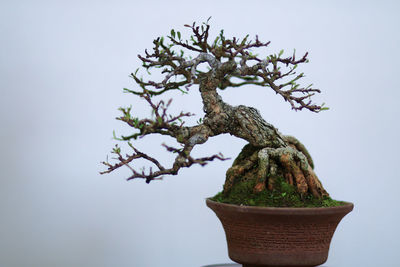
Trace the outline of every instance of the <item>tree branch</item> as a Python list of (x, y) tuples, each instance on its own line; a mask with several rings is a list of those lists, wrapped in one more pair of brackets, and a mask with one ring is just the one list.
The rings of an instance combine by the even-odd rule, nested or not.
[[(224, 133), (228, 133), (249, 141), (252, 145), (262, 147), (280, 147), (288, 145), (276, 128), (264, 121), (256, 109), (243, 106), (233, 107), (223, 101), (217, 92), (217, 88), (239, 87), (247, 85), (254, 85), (271, 88), (291, 105), (292, 109), (297, 110), (307, 109), (314, 112), (318, 112), (327, 108), (313, 103), (310, 98), (321, 90), (310, 87), (303, 87), (298, 84), (299, 80), (304, 77), (304, 73), (296, 74), (295, 70), (299, 64), (308, 62), (308, 52), (298, 60), (294, 52), (291, 57), (282, 57), (283, 50), (278, 54), (271, 54), (264, 59), (252, 53), (253, 49), (268, 48), (270, 42), (261, 42), (256, 35), (254, 42), (248, 39), (248, 35), (241, 40), (235, 37), (227, 40), (223, 31), (209, 44), (209, 22), (199, 25), (184, 25), (192, 31), (189, 40), (182, 40), (181, 33), (171, 29), (171, 33), (167, 38), (168, 44), (162, 36), (153, 41), (154, 46), (152, 52), (145, 51), (144, 55), (138, 55), (144, 69), (148, 72), (155, 69), (160, 69), (163, 76), (159, 81), (145, 80), (137, 75), (137, 71), (130, 75), (140, 88), (139, 90), (124, 89), (124, 91), (142, 97), (150, 106), (154, 117), (141, 119), (131, 115), (131, 108), (120, 108), (123, 114), (116, 119), (123, 121), (136, 130), (132, 135), (124, 136), (117, 140), (128, 141), (152, 134), (159, 134), (171, 137), (184, 146), (180, 149), (163, 145), (169, 152), (178, 154), (171, 168), (166, 168), (156, 159), (140, 151), (128, 142), (134, 153), (123, 157), (118, 146), (111, 152), (117, 156), (117, 163), (111, 164), (107, 161), (102, 163), (109, 169), (101, 173), (107, 173), (126, 165), (133, 173), (128, 179), (143, 178), (148, 182), (160, 178), (164, 175), (175, 175), (182, 168), (198, 164), (202, 166), (215, 159), (226, 160), (222, 155), (218, 154), (207, 157), (193, 158), (190, 154), (194, 146), (205, 143), (209, 137)], [(198, 84), (203, 102), (205, 115), (201, 124), (193, 126), (185, 126), (184, 118), (194, 115), (188, 112), (181, 112), (177, 115), (169, 115), (167, 110), (172, 100), (154, 102), (152, 97), (161, 95), (169, 91), (176, 90), (186, 94), (190, 86)], [(140, 171), (128, 165), (137, 159), (143, 159), (155, 166), (156, 170)], [(203, 63), (208, 63), (209, 71), (200, 71), (198, 66)], [(184, 53), (195, 53), (193, 58)], [(239, 82), (232, 81), (235, 77)]]

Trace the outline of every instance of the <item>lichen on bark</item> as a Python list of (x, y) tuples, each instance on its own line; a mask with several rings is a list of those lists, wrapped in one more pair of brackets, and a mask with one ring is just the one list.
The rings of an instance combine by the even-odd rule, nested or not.
[[(268, 48), (269, 42), (263, 43), (256, 37), (254, 41), (249, 41), (247, 36), (241, 40), (237, 38), (227, 39), (222, 31), (213, 41), (209, 42), (209, 26), (208, 22), (199, 26), (195, 24), (185, 26), (191, 29), (192, 34), (188, 41), (181, 40), (181, 32), (172, 31), (167, 44), (163, 38), (154, 39), (153, 54), (146, 51), (144, 56), (138, 56), (146, 70), (160, 69), (165, 76), (162, 81), (145, 80), (138, 78), (137, 73), (131, 73), (132, 77), (142, 90), (137, 91), (128, 89), (124, 90), (145, 99), (152, 109), (154, 117), (141, 119), (132, 116), (131, 109), (121, 108), (123, 115), (117, 119), (125, 122), (136, 130), (132, 135), (120, 137), (124, 141), (128, 141), (134, 152), (130, 155), (123, 156), (119, 147), (114, 148), (112, 152), (117, 155), (117, 163), (102, 162), (109, 168), (104, 173), (108, 173), (122, 166), (127, 166), (133, 173), (128, 179), (143, 178), (149, 183), (166, 175), (177, 175), (180, 169), (197, 164), (204, 165), (215, 159), (226, 160), (221, 154), (200, 158), (192, 158), (191, 152), (195, 146), (206, 143), (209, 138), (226, 133), (245, 140), (248, 142), (227, 172), (222, 194), (226, 196), (230, 194), (235, 186), (242, 183), (251, 184), (254, 194), (277, 189), (277, 181), (283, 181), (294, 188), (301, 197), (312, 196), (319, 199), (329, 196), (313, 170), (314, 165), (310, 155), (304, 145), (294, 137), (282, 135), (273, 125), (264, 120), (257, 109), (243, 105), (232, 106), (224, 101), (217, 91), (235, 87), (252, 85), (271, 89), (289, 103), (294, 111), (306, 109), (316, 113), (327, 108), (322, 105), (315, 105), (310, 98), (321, 91), (310, 86), (303, 87), (298, 82), (305, 74), (295, 74), (299, 64), (308, 62), (307, 53), (297, 60), (295, 53), (288, 57), (282, 57), (283, 51), (278, 54), (271, 54), (265, 58), (260, 58), (252, 53), (252, 49)], [(155, 102), (155, 98), (168, 91), (188, 92), (193, 85), (197, 85), (202, 99), (204, 116), (198, 125), (185, 126), (183, 119), (193, 114), (181, 112), (177, 115), (168, 114), (167, 110), (172, 100)], [(131, 140), (151, 134), (159, 134), (173, 137), (183, 146), (179, 148), (163, 145), (170, 152), (176, 155), (175, 160), (171, 167), (164, 167), (157, 159), (142, 152), (132, 145)], [(155, 170), (139, 171), (130, 165), (135, 159), (144, 159), (155, 166)], [(202, 71), (197, 68), (202, 62), (208, 65), (209, 71)], [(185, 50), (190, 52), (195, 57), (185, 55)]]

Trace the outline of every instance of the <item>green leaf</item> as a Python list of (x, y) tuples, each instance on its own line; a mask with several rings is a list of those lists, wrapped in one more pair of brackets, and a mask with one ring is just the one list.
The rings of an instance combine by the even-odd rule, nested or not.
[(113, 139), (119, 141), (125, 141), (123, 139), (119, 138), (116, 137), (115, 130), (113, 130)]
[(135, 76), (136, 75), (139, 69), (138, 67), (135, 72)]
[(113, 148), (113, 152), (119, 154), (121, 151), (120, 147), (116, 146), (117, 147)]
[(282, 50), (280, 50), (279, 54), (279, 58), (284, 52), (283, 48)]
[[(314, 85), (312, 84), (309, 85), (305, 88), (308, 89), (312, 87)], [(323, 105), (325, 104), (324, 102)]]
[(181, 34), (178, 30), (177, 35), (179, 40), (181, 40)]
[(182, 94), (188, 94), (188, 92), (181, 89), (182, 88), (177, 88), (178, 90), (182, 92)]
[(224, 35), (224, 31), (223, 28), (220, 32), (220, 37), (223, 42), (225, 39)]
[(329, 110), (331, 108), (327, 107), (321, 107), (320, 111)]
[(134, 118), (133, 121), (135, 127), (137, 127), (139, 122), (138, 118)]
[(175, 37), (175, 32), (173, 28), (171, 31), (171, 35), (174, 39)]

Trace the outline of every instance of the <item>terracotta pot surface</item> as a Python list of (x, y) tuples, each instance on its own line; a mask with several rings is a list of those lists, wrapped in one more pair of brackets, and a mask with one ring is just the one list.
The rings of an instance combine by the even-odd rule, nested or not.
[(353, 203), (347, 203), (340, 207), (317, 208), (284, 208), (241, 206), (221, 203), (206, 199), (207, 206), (213, 210), (221, 221), (224, 228), (228, 245), (229, 257), (234, 261), (243, 264), (243, 267), (291, 266), (316, 266), (326, 262), (328, 255), (329, 248), (332, 237), (337, 226), (341, 219), (353, 209)]

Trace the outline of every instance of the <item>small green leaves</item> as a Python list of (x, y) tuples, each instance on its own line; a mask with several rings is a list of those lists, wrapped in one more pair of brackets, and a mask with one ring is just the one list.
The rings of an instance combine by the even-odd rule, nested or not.
[(283, 48), (282, 50), (280, 50), (279, 54), (279, 58), (284, 52)]
[(173, 28), (171, 31), (171, 35), (174, 39), (175, 37), (175, 30)]
[(225, 41), (224, 32), (223, 28), (222, 30), (221, 30), (219, 35), (222, 42)]
[(220, 38), (218, 35), (214, 41), (214, 47), (217, 46), (218, 42)]
[(134, 148), (131, 142), (127, 141), (129, 142), (127, 142), (129, 146), (133, 149), (134, 149)]
[(202, 122), (202, 118), (199, 118), (199, 120), (197, 120), (197, 124), (201, 124)]
[(121, 149), (122, 148), (118, 147), (118, 145), (115, 145), (115, 148), (112, 149), (112, 152), (116, 154), (120, 154), (121, 153)]
[(325, 107), (325, 103), (322, 103), (321, 106), (320, 111), (329, 110), (330, 108), (329, 107)]
[(177, 35), (179, 40), (181, 40), (181, 34), (178, 30)]
[(133, 121), (132, 119), (135, 128), (138, 128), (139, 126), (139, 119), (137, 118), (133, 118)]
[(113, 139), (119, 141), (125, 141), (123, 139), (119, 138), (116, 137), (115, 130), (113, 130)]
[(188, 92), (183, 90), (184, 89), (178, 88), (177, 89), (183, 93), (181, 94), (188, 94)]

